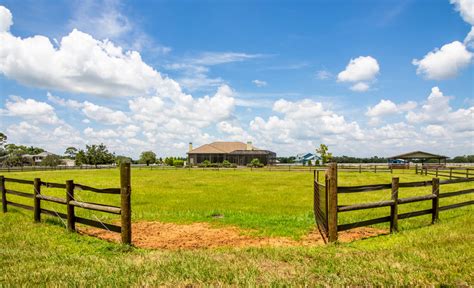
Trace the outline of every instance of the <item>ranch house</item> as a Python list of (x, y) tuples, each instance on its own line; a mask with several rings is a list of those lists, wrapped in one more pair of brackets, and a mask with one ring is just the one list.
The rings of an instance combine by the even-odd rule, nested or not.
[(246, 165), (256, 158), (260, 160), (260, 162), (266, 165), (274, 164), (276, 157), (276, 153), (268, 150), (262, 150), (257, 148), (252, 145), (252, 142), (242, 143), (244, 142), (215, 142), (203, 145), (197, 148), (193, 149), (192, 143), (189, 143), (188, 160), (188, 165), (193, 165), (201, 163), (206, 160), (210, 161), (212, 163), (221, 163), (225, 160), (238, 165)]

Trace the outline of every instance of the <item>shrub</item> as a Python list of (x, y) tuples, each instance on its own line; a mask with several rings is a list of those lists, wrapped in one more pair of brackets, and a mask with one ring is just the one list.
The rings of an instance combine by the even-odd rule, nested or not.
[(232, 164), (227, 160), (224, 160), (222, 164), (222, 166), (227, 168), (231, 167)]
[(41, 165), (44, 166), (51, 166), (51, 167), (60, 165), (62, 162), (59, 156), (55, 155), (48, 155), (41, 161)]
[(210, 167), (208, 166), (212, 163), (208, 160), (205, 160), (201, 163), (202, 167)]
[(184, 166), (184, 160), (176, 159), (174, 159), (173, 162), (173, 166), (177, 167), (181, 167)]
[(258, 168), (264, 167), (264, 163), (263, 165), (258, 158), (256, 158), (252, 159), (252, 160), (248, 166)]

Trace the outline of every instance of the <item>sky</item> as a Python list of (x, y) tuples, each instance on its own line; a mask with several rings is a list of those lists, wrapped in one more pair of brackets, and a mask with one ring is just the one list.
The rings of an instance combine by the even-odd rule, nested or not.
[(474, 153), (474, 0), (326, 1), (123, 1), (116, 0), (87, 1), (0, 1), (0, 130), (7, 135), (9, 143), (38, 146), (61, 155), (68, 146), (83, 148), (89, 144), (105, 143), (116, 154), (138, 157), (142, 151), (152, 150), (160, 156), (185, 156), (190, 141), (195, 147), (214, 141), (251, 141), (257, 148), (272, 150), (282, 157), (312, 151), (321, 143), (327, 144), (334, 155), (367, 156), (388, 156), (418, 150), (452, 156)]

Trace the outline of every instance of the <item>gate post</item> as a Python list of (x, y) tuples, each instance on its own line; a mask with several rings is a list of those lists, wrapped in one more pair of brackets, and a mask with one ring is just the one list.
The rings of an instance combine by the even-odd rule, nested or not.
[(439, 178), (433, 178), (432, 181), (432, 194), (436, 197), (432, 199), (432, 224), (433, 224), (439, 220), (439, 189), (440, 185), (439, 182)]
[(130, 163), (122, 163), (120, 167), (121, 191), (121, 237), (122, 243), (130, 245), (132, 241), (131, 232), (131, 174)]
[(328, 226), (329, 242), (333, 242), (337, 241), (337, 163), (329, 163), (327, 173), (328, 179), (328, 196), (327, 194), (328, 200)]

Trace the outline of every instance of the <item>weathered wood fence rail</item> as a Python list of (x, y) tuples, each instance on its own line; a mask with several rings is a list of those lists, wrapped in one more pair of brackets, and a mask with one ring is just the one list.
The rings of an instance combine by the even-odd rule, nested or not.
[[(316, 222), (318, 226), (326, 235), (330, 242), (337, 241), (337, 232), (364, 226), (372, 225), (386, 222), (390, 222), (390, 232), (398, 231), (398, 220), (430, 214), (432, 215), (432, 224), (438, 220), (439, 211), (443, 211), (474, 204), (474, 200), (443, 206), (439, 207), (439, 199), (473, 193), (474, 189), (468, 189), (451, 192), (440, 193), (440, 186), (449, 184), (469, 182), (473, 182), (474, 178), (464, 178), (441, 180), (437, 178), (427, 181), (399, 183), (399, 177), (393, 177), (391, 183), (377, 184), (358, 186), (337, 186), (337, 165), (331, 164), (325, 172), (325, 184), (319, 183), (319, 171), (315, 171), (314, 186), (314, 210)], [(376, 191), (391, 189), (391, 200), (367, 203), (348, 205), (338, 205), (338, 194)], [(338, 225), (338, 213), (367, 209), (379, 208), (380, 207), (390, 207), (390, 215), (373, 219)], [(432, 192), (426, 195), (403, 198), (398, 197), (399, 188), (419, 187), (432, 186)], [(432, 201), (432, 208), (428, 209), (399, 214), (397, 205), (401, 205), (421, 201)]]
[[(41, 214), (59, 217), (67, 221), (67, 229), (70, 231), (76, 231), (75, 223), (78, 223), (119, 233), (121, 233), (122, 244), (131, 244), (131, 183), (130, 164), (121, 164), (120, 171), (121, 188), (96, 188), (76, 183), (72, 180), (67, 180), (66, 183), (53, 183), (41, 181), (40, 177), (33, 180), (29, 180), (17, 179), (0, 176), (0, 192), (2, 196), (2, 209), (5, 214), (8, 210), (8, 206), (11, 206), (33, 211), (35, 222), (41, 222)], [(120, 207), (95, 203), (77, 201), (74, 196), (74, 192), (78, 190), (109, 194), (121, 194), (121, 203)], [(121, 226), (76, 216), (75, 211), (75, 207), (91, 210), (114, 214), (121, 215)], [(66, 197), (62, 198), (41, 194), (41, 187), (65, 189)], [(66, 205), (66, 213), (62, 213), (42, 208), (40, 203), (43, 201), (51, 202), (59, 204)], [(33, 186), (33, 194), (9, 189), (7, 183), (13, 183), (24, 184)], [(7, 194), (33, 199), (33, 206), (18, 203), (8, 200)]]

